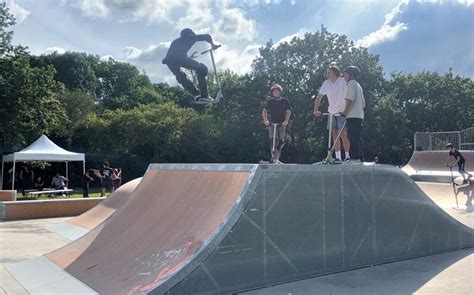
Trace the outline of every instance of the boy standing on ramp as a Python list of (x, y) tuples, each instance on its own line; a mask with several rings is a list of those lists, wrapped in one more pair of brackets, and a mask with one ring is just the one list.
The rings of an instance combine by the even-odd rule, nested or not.
[(267, 102), (265, 107), (262, 112), (263, 121), (268, 130), (271, 143), (271, 162), (276, 164), (280, 163), (279, 159), (281, 155), (281, 151), (285, 143), (285, 132), (291, 115), (291, 111), (289, 101), (281, 96), (283, 89), (279, 84), (274, 84), (271, 88), (272, 98)]
[(463, 178), (463, 183), (467, 183), (468, 181), (468, 177), (467, 179), (466, 175), (471, 176), (473, 176), (472, 175), (466, 172), (465, 169), (465, 159), (461, 153), (455, 148), (454, 147), (452, 143), (448, 143), (446, 147), (447, 147), (449, 151), (449, 155), (447, 161), (447, 165), (449, 168), (448, 162), (450, 158), (451, 157), (455, 158), (458, 169), (459, 172)]
[[(316, 98), (314, 109), (314, 115), (320, 118), (322, 114), (319, 110), (322, 97), (327, 96), (329, 105), (328, 110), (329, 113), (327, 129), (331, 128), (332, 141), (335, 141), (339, 133), (340, 129), (344, 127), (345, 118), (338, 115), (344, 111), (345, 103), (345, 98), (347, 86), (347, 82), (342, 78), (340, 78), (341, 71), (336, 65), (331, 64), (327, 71), (327, 79), (323, 83)], [(346, 130), (343, 130), (340, 136), (342, 140), (345, 153), (345, 159), (349, 160), (350, 156), (349, 155), (350, 145)], [(342, 161), (341, 152), (341, 147), (340, 142), (336, 142), (335, 145), (336, 160)], [(332, 120), (331, 124), (329, 120)]]
[(350, 145), (350, 159), (349, 164), (351, 160), (362, 161), (363, 157), (361, 133), (362, 129), (362, 123), (364, 118), (365, 100), (361, 86), (357, 81), (357, 79), (360, 73), (360, 69), (355, 66), (349, 66), (344, 71), (344, 78), (347, 82), (347, 90), (345, 98), (345, 108), (343, 113), (346, 119), (346, 123)]
[[(171, 72), (175, 75), (178, 82), (190, 93), (195, 96), (195, 101), (213, 101), (209, 98), (206, 77), (208, 73), (208, 69), (205, 65), (194, 60), (187, 55), (188, 50), (198, 41), (205, 41), (211, 44), (213, 50), (217, 49), (221, 45), (215, 45), (210, 34), (202, 34), (196, 35), (191, 29), (188, 28), (181, 30), (180, 37), (172, 41), (172, 42), (166, 56), (163, 60), (162, 63), (167, 65)], [(188, 69), (196, 71), (198, 77), (199, 91), (195, 86), (181, 69), (182, 68)]]

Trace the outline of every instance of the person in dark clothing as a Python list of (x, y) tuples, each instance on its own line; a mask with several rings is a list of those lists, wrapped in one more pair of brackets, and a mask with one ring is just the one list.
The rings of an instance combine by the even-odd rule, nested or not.
[(34, 184), (34, 188), (41, 191), (42, 189), (43, 191), (44, 185), (44, 180), (40, 175), (36, 180)]
[[(171, 72), (175, 75), (178, 82), (190, 93), (195, 96), (195, 100), (209, 101), (213, 100), (209, 98), (206, 77), (208, 73), (208, 69), (205, 65), (194, 60), (187, 55), (188, 50), (198, 41), (204, 41), (210, 43), (213, 50), (221, 46), (214, 43), (210, 34), (195, 34), (191, 29), (187, 28), (181, 31), (180, 37), (172, 41), (165, 58), (163, 59), (162, 63), (167, 65)], [(196, 71), (198, 77), (199, 91), (195, 86), (188, 78), (181, 68), (189, 69)]]
[[(271, 88), (272, 98), (267, 103), (262, 112), (263, 121), (268, 130), (271, 143), (272, 156), (271, 161), (273, 163), (279, 163), (279, 159), (281, 155), (281, 151), (285, 143), (285, 133), (291, 114), (291, 110), (289, 101), (281, 96), (283, 89), (279, 84), (274, 84)], [(275, 140), (275, 146), (273, 146), (273, 140)]]
[(122, 176), (122, 172), (121, 168), (116, 168), (115, 170), (114, 168), (115, 178), (113, 179), (114, 189), (115, 190), (117, 190), (121, 185)]
[(87, 172), (83, 175), (82, 182), (83, 194), (83, 198), (89, 198), (89, 188), (90, 182), (94, 181), (96, 177), (97, 178), (100, 178), (100, 175), (98, 171), (93, 169), (90, 169), (86, 171)]
[(114, 172), (112, 168), (110, 168), (110, 166), (108, 162), (104, 162), (103, 164), (103, 168), (100, 173), (101, 177), (101, 197), (105, 196), (106, 191), (111, 192), (113, 192), (113, 179), (116, 177)]
[(472, 175), (466, 172), (465, 169), (465, 159), (461, 153), (455, 148), (454, 147), (452, 143), (448, 143), (446, 147), (448, 148), (449, 152), (448, 158), (447, 161), (447, 167), (448, 165), (449, 160), (452, 156), (456, 161), (456, 165), (458, 166), (458, 170), (461, 175), (463, 178), (463, 183), (467, 183), (469, 178), (465, 176), (472, 176)]
[(21, 183), (22, 193), (24, 197), (26, 195), (25, 190), (29, 190), (33, 187), (34, 179), (34, 173), (26, 164), (20, 172), (19, 177)]

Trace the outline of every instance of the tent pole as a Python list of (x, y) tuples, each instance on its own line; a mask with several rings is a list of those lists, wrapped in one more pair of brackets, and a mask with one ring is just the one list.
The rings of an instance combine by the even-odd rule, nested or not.
[[(66, 178), (69, 179), (68, 174), (68, 161), (65, 162), (66, 166)], [(69, 183), (68, 184), (69, 186)]]
[(85, 160), (83, 160), (83, 176), (85, 173)]
[(0, 190), (3, 189), (3, 185), (4, 169), (4, 161), (2, 157), (2, 168), (1, 177), (0, 186)]
[(13, 169), (12, 174), (13, 172), (12, 179), (12, 190), (14, 190), (15, 180), (16, 173), (15, 170), (16, 166), (16, 162), (14, 158), (13, 161)]

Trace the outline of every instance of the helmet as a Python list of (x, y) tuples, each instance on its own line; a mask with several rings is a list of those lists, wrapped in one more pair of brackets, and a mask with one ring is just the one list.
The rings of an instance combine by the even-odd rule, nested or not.
[(194, 36), (195, 34), (190, 28), (186, 28), (182, 30), (180, 34), (181, 37), (190, 36)]
[(349, 66), (345, 68), (343, 72), (348, 73), (350, 74), (352, 78), (356, 78), (360, 73), (360, 69), (356, 66)]
[(271, 92), (272, 91), (275, 89), (279, 89), (281, 93), (283, 90), (282, 86), (278, 84), (274, 84), (271, 88)]
[(448, 143), (446, 146), (446, 148), (453, 148), (454, 147), (452, 143)]

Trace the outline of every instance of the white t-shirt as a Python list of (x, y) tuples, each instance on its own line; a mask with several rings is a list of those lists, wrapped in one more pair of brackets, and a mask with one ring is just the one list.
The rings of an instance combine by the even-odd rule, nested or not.
[(319, 95), (327, 95), (329, 104), (328, 112), (332, 114), (343, 112), (345, 108), (345, 101), (344, 101), (346, 94), (347, 88), (347, 84), (344, 78), (338, 78), (334, 83), (328, 79), (324, 81), (319, 91)]
[(359, 83), (354, 80), (349, 80), (347, 87), (347, 92), (346, 99), (352, 101), (352, 104), (346, 115), (346, 118), (357, 118), (364, 119), (365, 97), (364, 99), (363, 91)]

